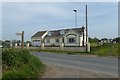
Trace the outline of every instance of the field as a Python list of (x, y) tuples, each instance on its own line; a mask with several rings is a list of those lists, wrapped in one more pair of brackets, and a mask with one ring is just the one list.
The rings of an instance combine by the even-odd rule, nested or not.
[(111, 56), (118, 57), (118, 52), (119, 44), (113, 44), (109, 43), (101, 45), (100, 46), (94, 43), (94, 44), (91, 45), (91, 50), (90, 54), (92, 54), (100, 56)]

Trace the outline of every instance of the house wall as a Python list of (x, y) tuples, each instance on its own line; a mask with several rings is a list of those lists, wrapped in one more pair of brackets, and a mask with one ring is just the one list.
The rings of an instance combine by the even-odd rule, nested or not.
[(83, 40), (83, 36), (80, 36), (79, 39), (79, 45), (82, 46), (83, 46), (82, 42)]
[[(68, 46), (77, 46), (75, 45), (80, 46), (81, 42), (80, 44), (81, 40), (80, 42), (81, 37), (80, 39), (81, 34), (78, 33), (72, 30), (69, 31), (69, 32), (65, 34), (64, 39), (65, 44), (63, 45)], [(70, 43), (68, 42), (68, 38), (75, 38), (76, 40), (76, 42), (72, 43)]]
[[(53, 45), (57, 45), (58, 46), (59, 45), (60, 46), (62, 42), (62, 37), (48, 37), (46, 38), (45, 39), (45, 45), (48, 46)], [(59, 42), (56, 42), (56, 39), (59, 39)], [(50, 42), (47, 42), (47, 40), (50, 40)]]
[[(41, 46), (41, 42), (41, 38), (39, 37), (35, 37), (31, 38), (31, 45), (34, 46)], [(40, 41), (33, 41), (35, 40), (40, 40)]]
[[(80, 37), (80, 46), (83, 46), (83, 34), (81, 35), (80, 35), (79, 39)], [(86, 30), (84, 29), (84, 47), (86, 45)], [(88, 39), (88, 36), (87, 38)], [(88, 40), (88, 41), (89, 41), (90, 40)]]

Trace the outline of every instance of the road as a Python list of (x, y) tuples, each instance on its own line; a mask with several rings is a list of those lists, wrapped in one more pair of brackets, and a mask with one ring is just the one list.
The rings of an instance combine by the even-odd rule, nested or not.
[(50, 63), (54, 64), (58, 66), (62, 66), (70, 68), (84, 70), (94, 72), (107, 74), (111, 75), (115, 77), (118, 77), (118, 60), (117, 58), (113, 58), (97, 57), (91, 57), (85, 56), (75, 55), (59, 54), (50, 53), (40, 52), (33, 52), (33, 56), (34, 55), (40, 58), (40, 60), (44, 62), (45, 63)]

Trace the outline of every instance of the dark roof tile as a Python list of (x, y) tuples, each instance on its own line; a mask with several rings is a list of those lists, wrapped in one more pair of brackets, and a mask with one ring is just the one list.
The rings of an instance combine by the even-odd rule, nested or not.
[[(58, 30), (54, 30), (48, 31), (52, 33), (51, 34), (50, 36), (46, 35), (46, 37), (53, 37), (58, 36), (56, 37), (61, 36), (63, 35), (60, 35), (60, 31), (63, 30), (65, 33), (69, 31), (69, 30), (73, 30), (78, 32), (79, 33), (80, 33), (84, 30), (81, 28), (72, 28), (68, 29), (64, 29)], [(38, 32), (31, 37), (40, 37), (47, 31), (40, 31)]]
[(78, 32), (79, 33), (80, 33), (84, 30), (81, 28), (73, 28), (69, 29), (66, 29), (56, 30), (48, 31), (51, 32), (51, 36), (47, 36), (47, 37), (60, 36), (63, 36), (61, 35), (60, 35), (60, 31), (63, 30), (65, 33), (69, 31), (69, 30), (73, 30)]
[(44, 35), (46, 31), (40, 31), (38, 32), (31, 37), (42, 37), (43, 33)]

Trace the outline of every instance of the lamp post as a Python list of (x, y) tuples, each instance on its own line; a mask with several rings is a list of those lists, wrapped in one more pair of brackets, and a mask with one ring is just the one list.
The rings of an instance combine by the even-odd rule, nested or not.
[[(77, 9), (72, 10), (75, 12), (75, 21), (76, 31), (77, 29)], [(77, 47), (77, 34), (76, 36), (76, 49)]]
[[(77, 31), (77, 10), (76, 9), (72, 10), (75, 12), (75, 25)], [(77, 47), (77, 34), (76, 36), (76, 49)]]
[(72, 10), (75, 12), (75, 25), (77, 29), (77, 10), (76, 9)]

